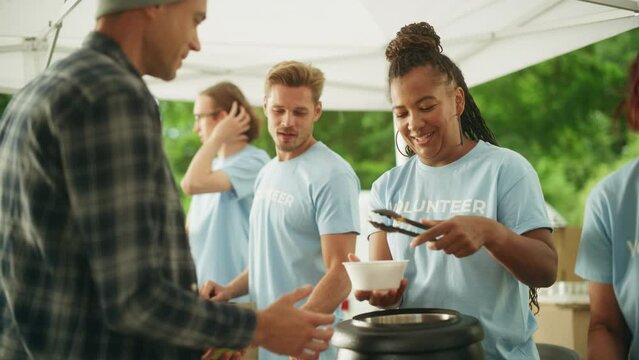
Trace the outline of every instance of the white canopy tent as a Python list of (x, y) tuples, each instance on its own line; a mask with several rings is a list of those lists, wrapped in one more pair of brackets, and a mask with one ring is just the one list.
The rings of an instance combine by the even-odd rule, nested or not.
[[(208, 18), (199, 29), (202, 51), (189, 55), (174, 81), (164, 82), (149, 77), (147, 81), (156, 98), (170, 100), (193, 100), (199, 91), (219, 81), (230, 80), (237, 84), (255, 105), (261, 105), (263, 93), (263, 80), (268, 68), (278, 61), (292, 59), (313, 63), (324, 71), (327, 81), (323, 97), (324, 108), (331, 110), (389, 110), (390, 106), (386, 97), (386, 65), (384, 48), (400, 27), (411, 22), (426, 21), (432, 24), (442, 38), (444, 50), (461, 68), (470, 87), (485, 82), (627, 31), (639, 27), (639, 0), (378, 0), (209, 0)], [(0, 0), (0, 93), (13, 93), (45, 68), (48, 62), (61, 58), (80, 46), (83, 38), (93, 28), (96, 0)], [(361, 226), (365, 229), (368, 216), (367, 190), (360, 193)], [(363, 260), (368, 259), (367, 242), (361, 234), (357, 242), (357, 253)], [(548, 205), (548, 213), (555, 227), (565, 226), (565, 220)], [(351, 310), (351, 314), (368, 310), (365, 303), (353, 302), (358, 308)]]
[[(318, 1), (282, 0), (209, 0), (208, 19), (200, 26), (201, 52), (191, 54), (178, 74), (177, 79), (171, 82), (147, 79), (152, 91), (158, 98), (192, 100), (199, 90), (221, 80), (231, 80), (243, 89), (253, 104), (260, 105), (263, 92), (263, 77), (270, 66), (279, 60), (294, 59), (313, 63), (325, 72), (327, 83), (323, 97), (325, 109), (358, 110), (385, 110), (389, 108), (386, 96), (386, 62), (383, 54), (385, 46), (399, 28), (410, 22), (429, 21), (442, 37), (444, 51), (456, 61), (465, 74), (470, 87), (629, 30), (639, 27), (639, 0), (595, 0), (589, 1), (567, 0), (449, 0), (445, 1), (425, 0), (326, 0)], [(93, 28), (96, 0), (0, 0), (0, 93), (13, 93), (46, 67), (49, 57), (54, 61), (79, 47), (85, 35)]]

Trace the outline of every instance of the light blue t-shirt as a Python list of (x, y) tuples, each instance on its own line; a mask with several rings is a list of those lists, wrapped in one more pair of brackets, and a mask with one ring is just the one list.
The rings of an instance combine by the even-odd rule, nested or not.
[[(307, 284), (316, 285), (326, 272), (323, 260), (320, 235), (359, 232), (359, 181), (350, 165), (321, 142), (317, 142), (302, 154), (288, 161), (271, 160), (261, 171), (256, 182), (255, 198), (250, 217), (249, 282), (250, 294), (256, 301), (258, 309), (263, 309), (286, 293)], [(259, 359), (288, 359), (260, 348)], [(336, 359), (336, 350), (332, 347), (321, 355), (321, 359)], [(341, 315), (338, 308), (335, 315), (339, 322)], [(295, 305), (302, 306), (306, 299)]]
[[(415, 155), (405, 164), (392, 169), (384, 174), (373, 184), (370, 199), (371, 209), (389, 208), (410, 219), (446, 220), (458, 215), (482, 216), (499, 221), (518, 235), (539, 228), (550, 228), (542, 192), (536, 172), (522, 156), (510, 150), (480, 141), (471, 151), (453, 163), (438, 167), (426, 166)], [(393, 259), (410, 259), (405, 276), (410, 281), (401, 306), (405, 308), (420, 307), (452, 309), (477, 318), (483, 326), (485, 337), (482, 343), (487, 359), (538, 359), (538, 353), (531, 337), (538, 326), (528, 306), (528, 287), (520, 282), (483, 248), (471, 256), (460, 258), (438, 251), (429, 250), (425, 245), (413, 249), (408, 246), (412, 238), (398, 233), (387, 233), (387, 240)]]
[(629, 353), (631, 359), (639, 359), (639, 159), (635, 159), (600, 182), (591, 192), (586, 205), (580, 245), (577, 259), (575, 272), (585, 279), (601, 283), (612, 284), (619, 306), (632, 335)]
[[(270, 159), (266, 152), (251, 145), (247, 145), (240, 151), (226, 158), (217, 158), (213, 161), (212, 169), (224, 171), (231, 183), (232, 189), (225, 192), (199, 194), (193, 196), (189, 211), (189, 240), (191, 248), (191, 253), (195, 263), (199, 287), (209, 280), (225, 285), (246, 269), (248, 253), (249, 223), (249, 215), (253, 200), (255, 180), (259, 171)], [(249, 297), (242, 297), (238, 301), (247, 301)]]

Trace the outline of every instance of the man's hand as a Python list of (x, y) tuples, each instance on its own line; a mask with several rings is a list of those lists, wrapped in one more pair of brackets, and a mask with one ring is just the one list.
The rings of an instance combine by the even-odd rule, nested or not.
[(232, 299), (231, 293), (229, 289), (209, 280), (200, 288), (199, 292), (199, 296), (204, 299), (219, 302), (227, 302)]
[(318, 358), (320, 353), (328, 348), (330, 339), (333, 334), (333, 329), (329, 326), (334, 320), (334, 315), (324, 314), (294, 308), (295, 303), (309, 295), (313, 289), (310, 285), (295, 290), (283, 296), (267, 308), (257, 312), (257, 326), (252, 345), (263, 347), (272, 352), (287, 355), (306, 360), (314, 360)]

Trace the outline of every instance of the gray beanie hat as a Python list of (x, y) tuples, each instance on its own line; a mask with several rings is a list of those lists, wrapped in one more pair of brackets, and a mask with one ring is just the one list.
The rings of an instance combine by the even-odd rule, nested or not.
[(176, 2), (180, 0), (98, 0), (98, 4), (96, 14), (96, 18), (106, 15), (115, 13), (127, 10), (146, 7), (156, 5), (167, 3)]

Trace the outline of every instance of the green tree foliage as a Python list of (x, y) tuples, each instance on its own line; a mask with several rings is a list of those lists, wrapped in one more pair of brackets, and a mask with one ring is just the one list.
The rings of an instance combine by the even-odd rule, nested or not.
[(0, 95), (0, 117), (4, 112), (4, 110), (8, 104), (11, 98), (9, 95), (1, 94)]
[(381, 174), (395, 165), (393, 121), (391, 112), (325, 112), (315, 126), (314, 131), (316, 138), (344, 157), (353, 167), (359, 178), (363, 189), (370, 189), (372, 182), (378, 178)]
[(593, 184), (631, 158), (639, 153), (630, 151), (634, 138), (629, 136), (622, 114), (615, 123), (613, 115), (624, 94), (629, 64), (639, 50), (639, 30), (634, 30), (608, 40), (598, 43), (471, 89), (489, 125), (494, 132), (500, 145), (518, 151), (528, 159), (539, 173), (546, 199), (565, 216), (569, 223), (575, 225), (581, 225), (584, 201)]
[(187, 169), (191, 159), (199, 148), (200, 144), (199, 137), (193, 131), (194, 122), (192, 112), (193, 106), (193, 102), (165, 101), (160, 101), (160, 108), (163, 127), (163, 136), (164, 148), (176, 180), (184, 208), (188, 209), (190, 202), (190, 197), (183, 193), (179, 184)]

